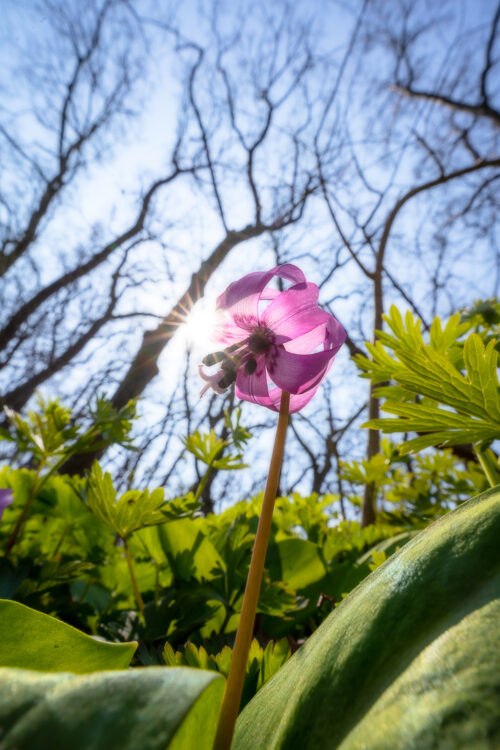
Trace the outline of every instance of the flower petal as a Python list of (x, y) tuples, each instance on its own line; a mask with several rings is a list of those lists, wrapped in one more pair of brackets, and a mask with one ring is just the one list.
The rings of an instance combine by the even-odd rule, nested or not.
[(224, 310), (218, 310), (212, 338), (213, 342), (227, 346), (244, 341), (249, 336), (249, 332), (254, 326), (247, 328), (243, 328), (234, 321), (231, 315)]
[(261, 315), (261, 323), (270, 329), (276, 334), (291, 339), (295, 338), (328, 321), (332, 316), (317, 305), (319, 290), (317, 285), (310, 283), (298, 285), (284, 291), (273, 300)]
[(280, 348), (277, 353), (274, 366), (269, 372), (271, 378), (276, 385), (292, 394), (301, 394), (319, 384), (328, 370), (335, 355), (336, 351), (331, 349), (310, 354), (296, 354)]
[[(319, 386), (318, 385), (301, 394), (290, 394), (289, 412), (294, 413), (300, 411), (313, 397), (317, 391)], [(279, 412), (282, 390), (276, 386), (269, 391), (269, 396), (272, 404), (269, 408)]]
[(258, 325), (258, 304), (264, 289), (275, 275), (291, 281), (295, 284), (305, 284), (306, 280), (302, 271), (291, 263), (275, 267), (267, 272), (254, 272), (231, 284), (217, 300), (217, 307), (228, 311), (238, 325), (245, 328)]
[(346, 332), (340, 323), (332, 316), (330, 316), (327, 325), (327, 340), (329, 345), (336, 353), (344, 343), (346, 339)]
[(285, 342), (283, 346), (287, 351), (299, 354), (312, 354), (320, 345), (324, 346), (328, 339), (327, 323), (323, 323), (312, 330), (298, 337)]
[(11, 489), (0, 489), (0, 521), (4, 511), (8, 506), (12, 504), (13, 500), (13, 493)]
[(270, 397), (267, 382), (267, 375), (264, 368), (259, 368), (256, 372), (250, 375), (246, 374), (242, 369), (239, 370), (236, 379), (236, 387), (235, 392), (237, 397), (272, 409), (276, 409)]

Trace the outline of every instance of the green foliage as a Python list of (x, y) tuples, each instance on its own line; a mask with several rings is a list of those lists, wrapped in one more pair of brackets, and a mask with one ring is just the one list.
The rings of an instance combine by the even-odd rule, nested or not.
[[(4, 548), (31, 497), (31, 507), (24, 526), (8, 559), (0, 558), (0, 594), (62, 619), (85, 632), (119, 642), (135, 639), (141, 643), (135, 658), (138, 664), (162, 664), (161, 651), (166, 640), (181, 653), (187, 642), (216, 655), (232, 642), (238, 623), (250, 557), (262, 501), (260, 496), (237, 504), (218, 515), (198, 516), (198, 499), (192, 494), (165, 502), (163, 490), (131, 490), (118, 497), (110, 477), (96, 464), (87, 480), (46, 474), (42, 483), (36, 470), (0, 470), (0, 485), (14, 488), (14, 504), (5, 511), (0, 529), (0, 549)], [(343, 477), (354, 488), (348, 499), (355, 506), (357, 488), (366, 481), (375, 481), (384, 496), (385, 507), (375, 525), (362, 530), (357, 521), (338, 520), (336, 495), (301, 497), (298, 493), (277, 500), (258, 611), (257, 637), (261, 643), (286, 637), (298, 645), (309, 636), (347, 593), (355, 587), (384, 555), (389, 556), (421, 527), (485, 485), (481, 474), (472, 466), (466, 471), (449, 452), (420, 456), (412, 460), (400, 457), (396, 446), (384, 440), (381, 454), (368, 464), (352, 462), (342, 466)], [(211, 465), (222, 444), (213, 434), (186, 440)], [(144, 603), (144, 617), (137, 616), (138, 594)], [(243, 431), (237, 414), (231, 425), (234, 432)], [(127, 539), (127, 551), (116, 539)]]
[[(0, 725), (7, 729), (1, 739), (6, 748), (40, 746), (99, 746), (111, 726), (106, 748), (135, 746), (181, 748), (211, 744), (223, 682), (214, 672), (227, 676), (263, 496), (242, 501), (218, 515), (199, 516), (199, 498), (211, 471), (243, 468), (241, 453), (224, 453), (233, 444), (239, 451), (249, 438), (237, 415), (226, 415), (226, 439), (197, 432), (185, 439), (186, 448), (207, 467), (196, 492), (166, 502), (164, 489), (132, 489), (118, 496), (111, 478), (96, 462), (87, 478), (59, 476), (56, 470), (71, 452), (102, 440), (124, 437), (104, 401), (94, 414), (95, 425), (82, 435), (67, 411), (54, 401), (26, 419), (13, 415), (19, 449), (30, 453), (35, 469), (0, 469), (0, 486), (13, 489), (14, 503), (5, 510), (0, 527), (0, 607), (0, 666), (79, 672), (127, 666), (138, 641), (133, 667), (157, 666), (157, 670), (137, 669), (116, 675), (96, 674), (95, 694), (83, 677), (31, 675), (19, 669), (4, 671), (21, 702), (13, 706), (11, 691), (0, 693)], [(386, 439), (373, 459), (340, 464), (346, 503), (355, 511), (361, 486), (372, 483), (382, 499), (376, 524), (363, 529), (357, 521), (339, 518), (337, 495), (277, 498), (242, 702), (251, 717), (260, 692), (272, 697), (264, 706), (263, 740), (255, 720), (241, 747), (315, 747), (334, 736), (357, 737), (363, 747), (375, 737), (381, 749), (386, 741), (376, 734), (378, 720), (399, 727), (393, 715), (411, 712), (401, 704), (401, 694), (410, 694), (414, 723), (431, 732), (420, 696), (432, 681), (439, 705), (460, 717), (461, 692), (426, 650), (435, 628), (443, 655), (461, 681), (460, 654), (475, 669), (472, 694), (487, 707), (496, 685), (473, 659), (493, 664), (485, 642), (491, 616), (487, 579), (498, 590), (490, 534), (491, 502), (485, 502), (476, 514), (474, 501), (465, 515), (449, 515), (402, 550), (422, 528), (486, 486), (477, 464), (462, 465), (449, 449), (410, 457)], [(458, 416), (457, 405), (412, 391), (412, 357), (426, 356), (432, 369), (438, 360), (453, 382), (475, 389), (476, 402), (467, 391), (467, 420), (486, 421), (486, 406), (479, 416), (479, 397), (498, 398), (493, 334), (483, 315), (497, 321), (489, 308), (432, 328), (429, 345), (423, 342), (418, 322), (407, 316), (406, 327), (393, 311), (391, 334), (383, 334), (369, 374), (385, 384), (380, 390), (401, 407), (425, 407)], [(391, 734), (391, 748), (415, 743), (409, 720)], [(474, 739), (484, 726), (473, 716), (464, 734)], [(82, 725), (66, 712), (83, 701)], [(481, 459), (495, 473), (495, 456), (482, 448)], [(467, 623), (456, 641), (449, 620)], [(284, 718), (277, 730), (267, 709)], [(463, 601), (457, 594), (460, 575), (465, 583)], [(286, 665), (290, 652), (305, 643), (299, 654)], [(90, 745), (88, 726), (99, 727)], [(339, 707), (331, 730), (331, 705)], [(482, 694), (482, 678), (494, 687)], [(149, 702), (157, 707), (154, 721), (149, 714)], [(164, 700), (173, 704), (166, 718)], [(368, 576), (370, 582), (350, 594)], [(462, 637), (469, 650), (457, 648)]]
[(31, 452), (36, 460), (41, 461), (55, 455), (59, 455), (64, 452), (69, 441), (73, 441), (78, 433), (78, 428), (69, 425), (71, 414), (69, 410), (61, 406), (58, 399), (45, 401), (40, 396), (37, 402), (39, 410), (28, 412), (26, 421), (17, 413), (6, 407), (5, 412), (14, 428), (14, 437), (7, 432), (2, 432), (2, 438), (16, 441), (21, 451)]
[(215, 733), (218, 713), (224, 686), (224, 680), (215, 673), (201, 670), (144, 668), (139, 670), (118, 671), (79, 676), (66, 673), (44, 674), (14, 669), (0, 669), (0, 684), (9, 688), (0, 690), (0, 725), (2, 729), (2, 747), (6, 750), (53, 750), (57, 748), (71, 748), (75, 750), (136, 750), (141, 747), (150, 750), (185, 750), (194, 746), (199, 750), (211, 750)]
[(487, 340), (491, 338), (496, 339), (496, 347), (500, 352), (500, 343), (498, 339), (498, 333), (500, 329), (500, 304), (497, 299), (478, 300), (469, 308), (463, 310), (461, 316), (461, 320), (469, 324)]
[(236, 454), (222, 455), (223, 450), (226, 446), (230, 445), (230, 441), (217, 437), (212, 429), (209, 433), (202, 433), (196, 431), (184, 439), (184, 444), (187, 450), (203, 463), (210, 467), (221, 470), (233, 470), (246, 468), (248, 464), (242, 463), (242, 454)]
[(239, 716), (233, 750), (338, 748), (353, 750), (361, 747), (376, 750), (412, 748), (494, 748), (500, 743), (498, 696), (500, 688), (500, 550), (497, 542), (500, 531), (500, 492), (493, 490), (474, 498), (423, 531), (351, 593), (300, 650), (255, 697)]
[(130, 402), (118, 412), (103, 396), (97, 398), (95, 407), (90, 407), (91, 424), (87, 430), (82, 433), (80, 427), (72, 422), (71, 411), (60, 404), (59, 399), (45, 400), (40, 394), (37, 398), (37, 411), (29, 411), (26, 419), (11, 409), (5, 407), (5, 412), (13, 428), (12, 433), (4, 429), (0, 430), (0, 438), (16, 442), (20, 451), (30, 453), (36, 462), (43, 464), (48, 461), (61, 463), (71, 455), (102, 449), (113, 444), (119, 444), (131, 448), (129, 434), (135, 414), (135, 403)]
[(238, 407), (231, 412), (226, 410), (224, 414), (224, 427), (229, 430), (231, 435), (231, 441), (238, 449), (242, 449), (247, 443), (251, 437), (251, 433), (240, 424), (241, 416), (241, 408)]
[[(216, 653), (232, 641), (236, 630), (262, 497), (243, 502), (216, 516), (192, 517), (196, 504), (192, 495), (164, 503), (163, 492), (131, 491), (117, 498), (111, 479), (96, 465), (87, 480), (52, 476), (36, 491), (26, 526), (8, 560), (0, 558), (0, 591), (2, 595), (59, 617), (86, 632), (119, 642), (136, 639), (144, 645), (135, 658), (141, 663), (161, 663), (157, 649), (168, 639), (174, 648), (182, 648), (187, 640)], [(263, 641), (286, 636), (298, 642), (312, 633), (338, 600), (370, 572), (368, 551), (407, 526), (396, 519), (364, 530), (353, 520), (334, 524), (336, 497), (294, 497), (278, 499), (259, 607), (258, 637)], [(4, 547), (36, 481), (36, 471), (0, 470), (0, 484), (14, 489), (14, 504), (5, 511), (0, 529), (0, 549)], [(116, 536), (127, 536), (133, 568), (145, 609), (144, 622), (136, 614), (136, 596), (122, 545), (116, 544)]]
[(16, 602), (0, 600), (0, 667), (11, 667), (49, 672), (69, 671), (78, 674), (115, 669), (124, 669), (129, 665), (137, 646), (137, 643), (118, 644), (99, 641), (52, 617), (36, 611)]
[(396, 415), (399, 419), (374, 419), (363, 426), (387, 432), (418, 432), (419, 436), (403, 443), (399, 448), (402, 454), (433, 446), (457, 445), (466, 443), (487, 444), (500, 437), (500, 390), (497, 371), (497, 349), (498, 339), (492, 338), (485, 344), (485, 336), (475, 332), (469, 334), (464, 343), (459, 340), (469, 330), (476, 316), (469, 316), (467, 321), (461, 320), (458, 314), (451, 317), (444, 329), (438, 317), (434, 320), (429, 333), (429, 343), (425, 343), (421, 333), (420, 321), (407, 312), (404, 323), (397, 309), (392, 307), (389, 316), (384, 317), (392, 333), (377, 331), (377, 344), (367, 345), (372, 360), (357, 354), (355, 361), (366, 376), (376, 383), (393, 380), (397, 384), (380, 387), (375, 394), (385, 397), (382, 410)]
[[(287, 638), (275, 641), (270, 641), (264, 649), (255, 638), (252, 642), (248, 658), (241, 703), (241, 710), (264, 684), (278, 671), (289, 658), (292, 653)], [(192, 643), (187, 643), (183, 650), (175, 652), (171, 645), (167, 641), (163, 651), (163, 658), (167, 666), (186, 666), (215, 671), (227, 677), (232, 657), (232, 649), (226, 645), (219, 653), (210, 655), (202, 645), (198, 648)]]
[(355, 489), (370, 482), (374, 485), (380, 498), (378, 523), (398, 523), (417, 528), (423, 528), (427, 522), (446, 512), (471, 496), (487, 488), (488, 483), (479, 465), (471, 460), (465, 467), (449, 449), (424, 453), (412, 457), (399, 455), (399, 446), (384, 438), (381, 442), (381, 452), (368, 460), (341, 462), (341, 476), (343, 480), (350, 483)]
[(113, 531), (121, 538), (125, 539), (133, 532), (139, 529), (154, 525), (163, 524), (166, 520), (192, 514), (197, 509), (198, 504), (194, 502), (192, 496), (171, 501), (173, 504), (165, 503), (163, 489), (159, 488), (150, 493), (147, 489), (143, 491), (135, 490), (127, 491), (116, 501), (116, 493), (110, 473), (103, 473), (98, 463), (94, 462), (91, 472), (88, 478), (86, 495), (89, 509)]

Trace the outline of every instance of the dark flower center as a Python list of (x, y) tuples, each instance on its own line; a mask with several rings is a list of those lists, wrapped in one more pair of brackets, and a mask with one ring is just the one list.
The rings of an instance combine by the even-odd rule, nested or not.
[(248, 340), (248, 346), (251, 351), (256, 354), (264, 354), (268, 352), (272, 344), (269, 334), (266, 330), (258, 328), (250, 336)]
[(202, 377), (218, 392), (224, 391), (235, 382), (238, 371), (241, 367), (246, 375), (252, 375), (258, 369), (258, 357), (264, 355), (271, 370), (273, 365), (272, 350), (274, 343), (274, 336), (272, 332), (260, 327), (253, 330), (248, 339), (232, 345), (223, 350), (210, 353), (203, 358), (202, 363), (209, 367), (219, 364), (221, 368), (212, 376), (207, 376), (200, 370)]
[(254, 373), (256, 371), (257, 367), (257, 362), (255, 358), (251, 357), (246, 360), (244, 367), (244, 370), (246, 374), (250, 375)]

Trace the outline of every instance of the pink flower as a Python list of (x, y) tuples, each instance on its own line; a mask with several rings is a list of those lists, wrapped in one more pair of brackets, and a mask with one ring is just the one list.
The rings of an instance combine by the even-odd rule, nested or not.
[[(200, 365), (200, 375), (207, 383), (200, 395), (210, 388), (221, 394), (235, 381), (237, 397), (279, 411), (282, 390), (290, 393), (290, 412), (299, 411), (310, 401), (333, 362), (335, 355), (345, 340), (345, 332), (336, 319), (317, 305), (319, 290), (315, 284), (307, 282), (303, 272), (295, 265), (285, 264), (264, 272), (251, 273), (230, 285), (217, 301), (219, 317), (216, 339), (227, 348), (209, 355), (202, 360), (205, 366), (220, 365), (215, 373), (208, 375)], [(283, 292), (266, 286), (275, 275), (292, 282), (292, 286)]]
[(12, 490), (8, 489), (0, 489), (0, 521), (4, 511), (8, 506), (12, 504), (13, 500), (13, 495)]

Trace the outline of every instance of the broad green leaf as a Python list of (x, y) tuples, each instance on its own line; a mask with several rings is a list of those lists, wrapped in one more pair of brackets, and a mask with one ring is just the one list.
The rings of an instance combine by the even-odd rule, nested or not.
[(50, 750), (70, 748), (74, 750), (186, 750), (211, 750), (224, 686), (224, 679), (215, 673), (185, 668), (177, 669), (147, 667), (133, 670), (78, 676), (65, 673), (50, 675), (15, 669), (0, 669), (0, 721), (3, 750)]
[(362, 582), (254, 698), (239, 716), (233, 750), (314, 750), (407, 750), (493, 748), (500, 746), (500, 715), (498, 709), (500, 676), (500, 492), (498, 488), (474, 498), (428, 527)]
[(217, 551), (214, 546), (195, 521), (187, 519), (181, 519), (158, 527), (158, 537), (176, 579), (189, 581), (191, 577), (200, 580), (208, 580), (213, 577), (213, 570), (225, 568), (222, 558)]
[(95, 671), (126, 668), (130, 663), (137, 646), (134, 642), (121, 644), (109, 643), (97, 640), (54, 618), (13, 601), (0, 600), (0, 666), (51, 672), (67, 671), (82, 674)]
[(382, 554), (388, 557), (408, 542), (414, 536), (416, 532), (405, 532), (381, 541), (362, 554), (356, 557), (351, 553), (344, 562), (332, 564), (331, 572), (328, 578), (328, 582), (324, 587), (324, 593), (339, 601), (369, 575), (375, 558)]
[(272, 580), (284, 581), (292, 590), (299, 591), (315, 584), (323, 578), (327, 571), (325, 565), (320, 556), (318, 546), (309, 541), (298, 538), (289, 538), (277, 542), (269, 550), (267, 562)]

